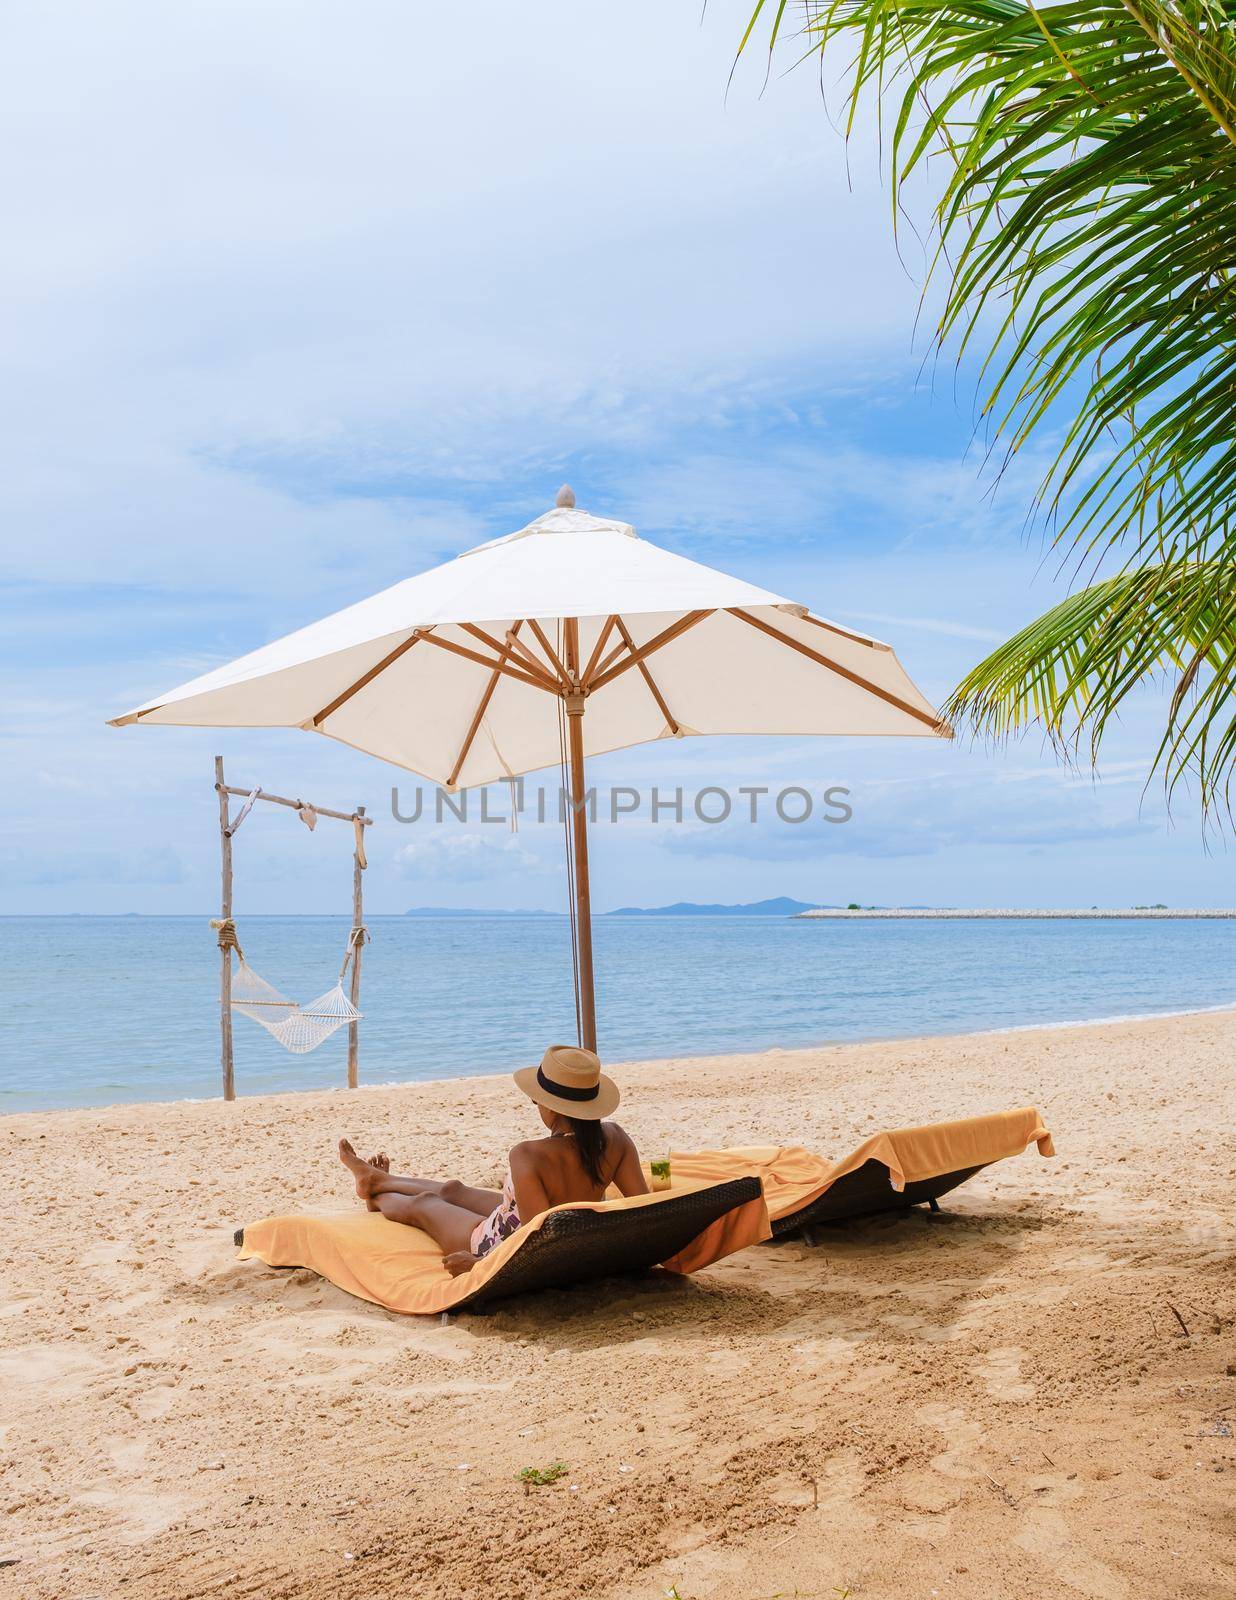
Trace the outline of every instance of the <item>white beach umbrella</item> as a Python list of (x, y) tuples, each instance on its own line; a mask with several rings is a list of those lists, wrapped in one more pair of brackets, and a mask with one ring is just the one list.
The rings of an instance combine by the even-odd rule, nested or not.
[(583, 1043), (596, 1048), (583, 768), (586, 757), (658, 739), (723, 734), (948, 736), (949, 731), (884, 643), (811, 615), (805, 606), (657, 547), (626, 524), (576, 510), (570, 489), (561, 490), (556, 508), (516, 532), (476, 548), (178, 687), (113, 720), (112, 726), (297, 727), (326, 735), (453, 789), (519, 776), (569, 758), (572, 800), (578, 992)]

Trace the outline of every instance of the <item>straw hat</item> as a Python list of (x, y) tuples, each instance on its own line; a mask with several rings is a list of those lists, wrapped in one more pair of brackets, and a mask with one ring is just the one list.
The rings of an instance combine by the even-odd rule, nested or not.
[(616, 1084), (601, 1072), (599, 1057), (589, 1050), (565, 1045), (551, 1045), (546, 1051), (539, 1067), (528, 1067), (515, 1072), (514, 1079), (519, 1088), (535, 1102), (549, 1109), (579, 1120), (600, 1120), (610, 1115), (618, 1107), (620, 1095)]

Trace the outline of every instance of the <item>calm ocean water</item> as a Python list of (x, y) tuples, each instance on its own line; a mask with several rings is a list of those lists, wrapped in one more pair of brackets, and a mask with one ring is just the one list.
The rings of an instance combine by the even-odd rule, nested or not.
[[(609, 1059), (645, 1058), (1077, 1021), (1236, 1004), (1236, 922), (806, 922), (761, 918), (600, 918), (595, 927), (601, 1048)], [(145, 918), (0, 918), (0, 1111), (210, 1096), (218, 1094), (218, 957), (207, 917)], [(502, 1070), (537, 1058), (547, 1042), (575, 1037), (566, 919), (480, 916), (453, 918), (374, 917), (364, 963), (361, 1081), (394, 1082)], [(310, 1000), (333, 984), (347, 931), (343, 918), (248, 918), (239, 931), (252, 967), (290, 996)], [(235, 1021), (237, 1086), (241, 1094), (339, 1085), (345, 1078), (346, 1030), (309, 1055), (289, 1056), (261, 1029), (239, 1015)]]

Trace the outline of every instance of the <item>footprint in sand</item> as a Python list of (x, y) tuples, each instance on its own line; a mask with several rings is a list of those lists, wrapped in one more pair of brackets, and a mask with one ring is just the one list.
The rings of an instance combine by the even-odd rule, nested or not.
[(811, 1483), (800, 1474), (778, 1474), (763, 1480), (764, 1491), (773, 1504), (802, 1510), (811, 1509), (816, 1503), (816, 1492)]
[(951, 1521), (950, 1511), (961, 1501), (962, 1491), (936, 1471), (910, 1472), (897, 1483), (895, 1501), (905, 1514), (897, 1519), (898, 1529), (914, 1537), (934, 1542), (948, 1533)]
[(941, 1325), (930, 1322), (927, 1317), (913, 1313), (883, 1312), (881, 1322), (900, 1333), (914, 1335), (916, 1339), (929, 1343), (945, 1343), (954, 1341), (961, 1336), (961, 1329), (956, 1325)]
[(901, 1367), (895, 1361), (878, 1360), (865, 1363), (844, 1380), (836, 1385), (836, 1392), (842, 1394), (859, 1395), (898, 1379), (901, 1373)]
[(813, 1372), (839, 1372), (853, 1362), (858, 1345), (873, 1336), (868, 1330), (825, 1338), (815, 1337), (800, 1340), (791, 1347), (796, 1368)]
[(715, 1542), (717, 1534), (715, 1529), (701, 1530), (696, 1534), (683, 1537), (681, 1552), (650, 1571), (650, 1581), (620, 1592), (621, 1600), (645, 1600), (648, 1594), (671, 1594), (681, 1591), (682, 1596), (707, 1596), (723, 1585), (741, 1579), (747, 1570), (747, 1558), (742, 1551), (728, 1549)]
[(1063, 1515), (1051, 1508), (1037, 1507), (1024, 1517), (1014, 1541), (1021, 1549), (1042, 1562), (1044, 1571), (1044, 1592), (1054, 1592), (1064, 1585), (1091, 1600), (1130, 1600), (1130, 1588), (1123, 1576), (1083, 1547)]
[(930, 1464), (933, 1469), (947, 1477), (969, 1479), (979, 1476), (979, 1470), (973, 1460), (974, 1448), (982, 1438), (983, 1430), (979, 1424), (967, 1420), (962, 1408), (939, 1402), (919, 1408), (916, 1415), (919, 1420), (941, 1432), (949, 1440), (948, 1448), (932, 1458)]
[(1022, 1402), (1032, 1400), (1036, 1392), (1034, 1385), (1021, 1376), (1021, 1361), (1023, 1353), (1019, 1347), (1003, 1347), (989, 1350), (986, 1355), (974, 1368), (976, 1375), (983, 1379), (989, 1392), (993, 1397), (1001, 1400)]
[(74, 1492), (73, 1499), (78, 1503), (102, 1511), (112, 1521), (115, 1536), (120, 1543), (127, 1545), (140, 1544), (164, 1532), (183, 1517), (194, 1502), (188, 1495), (151, 1492), (143, 1489), (140, 1483), (131, 1481), (119, 1484), (105, 1482)]
[(64, 1344), (40, 1343), (15, 1348), (0, 1358), (0, 1388), (10, 1394), (24, 1390), (41, 1404), (51, 1395), (75, 1395), (104, 1368), (104, 1363), (94, 1356)]
[(820, 1512), (834, 1514), (845, 1507), (849, 1527), (860, 1528), (874, 1526), (877, 1517), (859, 1508), (858, 1501), (867, 1492), (868, 1482), (864, 1459), (858, 1451), (841, 1451), (829, 1459), (818, 1482), (818, 1504)]
[(142, 1420), (149, 1422), (161, 1420), (171, 1408), (177, 1396), (177, 1380), (169, 1375), (155, 1380), (151, 1386), (129, 1402), (129, 1409)]
[(148, 1447), (144, 1440), (118, 1437), (106, 1440), (105, 1449), (118, 1471), (130, 1474), (139, 1474), (144, 1468)]

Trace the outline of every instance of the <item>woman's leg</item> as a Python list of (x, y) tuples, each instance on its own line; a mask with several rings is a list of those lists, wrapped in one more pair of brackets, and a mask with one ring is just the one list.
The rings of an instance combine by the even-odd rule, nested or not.
[(371, 1209), (383, 1209), (375, 1204), (381, 1195), (416, 1197), (428, 1196), (440, 1198), (455, 1207), (467, 1210), (475, 1218), (488, 1216), (501, 1201), (500, 1192), (464, 1184), (455, 1179), (439, 1180), (392, 1174), (387, 1168), (362, 1160), (347, 1139), (339, 1141), (339, 1157), (355, 1178), (357, 1193)]
[(390, 1220), (419, 1228), (430, 1235), (446, 1255), (471, 1254), (471, 1238), (479, 1219), (476, 1213), (431, 1194), (411, 1195), (387, 1191), (375, 1197), (374, 1207)]

